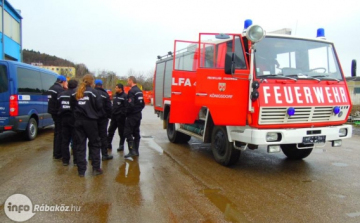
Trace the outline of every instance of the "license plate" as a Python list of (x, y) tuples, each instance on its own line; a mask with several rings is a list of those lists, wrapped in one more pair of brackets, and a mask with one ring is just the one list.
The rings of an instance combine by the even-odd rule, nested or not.
[(321, 143), (325, 143), (326, 141), (326, 136), (322, 135), (318, 135), (320, 136), (311, 136), (303, 137), (303, 143), (306, 144)]

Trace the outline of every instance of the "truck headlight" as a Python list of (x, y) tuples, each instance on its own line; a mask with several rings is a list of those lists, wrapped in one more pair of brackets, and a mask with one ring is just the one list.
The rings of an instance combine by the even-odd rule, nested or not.
[(346, 128), (342, 128), (340, 129), (339, 130), (339, 137), (343, 137), (347, 136), (347, 129)]
[(268, 132), (266, 135), (266, 141), (269, 142), (278, 141), (279, 137), (279, 134), (274, 132)]

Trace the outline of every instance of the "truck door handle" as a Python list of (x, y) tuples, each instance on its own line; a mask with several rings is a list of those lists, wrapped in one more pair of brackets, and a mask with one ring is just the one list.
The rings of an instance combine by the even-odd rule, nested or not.
[(209, 94), (205, 93), (196, 93), (196, 96), (207, 96)]
[(181, 95), (183, 93), (179, 92), (172, 92), (172, 94), (177, 95)]

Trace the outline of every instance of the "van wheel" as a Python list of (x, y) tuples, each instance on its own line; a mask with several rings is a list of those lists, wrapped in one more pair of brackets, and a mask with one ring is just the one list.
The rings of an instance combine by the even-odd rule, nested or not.
[(30, 118), (29, 122), (28, 123), (27, 127), (24, 133), (25, 139), (30, 141), (31, 140), (35, 139), (37, 135), (38, 131), (38, 127), (37, 122), (34, 118)]
[(211, 146), (213, 155), (216, 161), (220, 164), (224, 166), (230, 166), (235, 164), (238, 162), (241, 152), (240, 150), (235, 149), (232, 142), (229, 142), (227, 133), (226, 128), (227, 127), (221, 126), (215, 126), (212, 133), (211, 142)]
[(170, 117), (170, 113), (167, 118), (167, 135), (170, 142), (175, 143), (187, 143), (191, 138), (191, 136), (185, 134), (177, 131), (175, 129), (175, 124), (169, 122)]
[(308, 156), (309, 156), (313, 149), (312, 148), (308, 149), (297, 149), (296, 144), (284, 144), (280, 146), (283, 152), (289, 159), (298, 160), (305, 158)]

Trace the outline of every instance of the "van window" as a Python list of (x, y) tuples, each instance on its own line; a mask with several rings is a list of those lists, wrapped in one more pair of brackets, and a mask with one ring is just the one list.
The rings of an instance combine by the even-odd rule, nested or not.
[(2, 93), (8, 91), (8, 78), (6, 70), (6, 66), (4, 65), (0, 65), (0, 93)]
[(21, 68), (17, 68), (17, 75), (18, 93), (21, 94), (27, 93), (34, 94), (41, 94), (43, 91), (42, 85), (41, 83), (40, 72), (32, 70)]
[(42, 86), (42, 93), (48, 92), (46, 91), (56, 82), (57, 76), (41, 72)]

